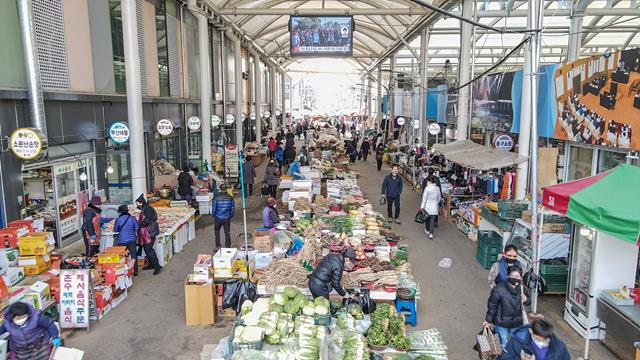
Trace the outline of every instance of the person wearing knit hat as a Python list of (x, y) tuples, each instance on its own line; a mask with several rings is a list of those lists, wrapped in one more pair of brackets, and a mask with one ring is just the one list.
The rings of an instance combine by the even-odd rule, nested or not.
[(102, 203), (100, 196), (93, 196), (90, 201), (87, 207), (83, 212), (82, 217), (83, 222), (82, 227), (82, 232), (85, 245), (85, 256), (90, 257), (98, 253), (100, 244), (101, 234), (101, 215), (102, 209), (99, 207)]
[(263, 227), (270, 229), (280, 222), (279, 215), (276, 208), (277, 202), (276, 198), (270, 197), (266, 200), (267, 206), (263, 210), (262, 216), (263, 218)]

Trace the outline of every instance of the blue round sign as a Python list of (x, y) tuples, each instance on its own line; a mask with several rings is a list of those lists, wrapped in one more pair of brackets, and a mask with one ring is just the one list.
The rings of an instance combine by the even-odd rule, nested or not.
[(130, 131), (127, 123), (118, 121), (111, 124), (108, 131), (108, 135), (111, 140), (117, 144), (123, 144), (127, 142), (130, 137)]

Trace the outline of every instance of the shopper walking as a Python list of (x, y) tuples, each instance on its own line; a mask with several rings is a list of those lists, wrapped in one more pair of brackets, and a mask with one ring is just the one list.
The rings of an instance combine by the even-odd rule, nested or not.
[(570, 360), (571, 357), (566, 346), (554, 333), (553, 326), (547, 321), (543, 319), (538, 319), (533, 321), (529, 326), (525, 326), (517, 330), (513, 337), (509, 341), (499, 360), (520, 360), (524, 359), (539, 360)]
[(181, 172), (178, 177), (178, 193), (182, 200), (187, 200), (191, 205), (192, 197), (192, 190), (194, 186), (194, 181), (187, 166), (185, 166)]
[(243, 169), (243, 173), (245, 189), (245, 197), (253, 195), (254, 186), (256, 174), (255, 173), (255, 168), (252, 162), (252, 156), (248, 156), (244, 158)]
[(508, 278), (507, 272), (510, 267), (518, 267), (521, 269), (523, 268), (521, 264), (518, 259), (518, 248), (514, 245), (510, 244), (504, 247), (504, 251), (498, 260), (492, 264), (489, 274), (488, 281), (490, 289), (492, 289), (498, 284), (506, 282)]
[(276, 198), (270, 197), (266, 199), (267, 206), (263, 210), (262, 214), (263, 222), (263, 227), (269, 229), (273, 228), (277, 224), (280, 222), (279, 215), (276, 208), (277, 202)]
[(525, 305), (529, 305), (530, 301), (529, 290), (522, 285), (522, 272), (520, 268), (516, 267), (512, 267), (508, 269), (508, 275), (507, 282), (499, 283), (496, 287), (492, 289), (491, 294), (488, 300), (488, 307), (483, 325), (485, 327), (494, 327), (500, 337), (503, 348), (505, 348), (510, 337), (512, 337), (518, 328), (524, 325), (523, 311)]
[(277, 161), (279, 170), (282, 171), (282, 168), (285, 164), (285, 154), (284, 147), (281, 145), (277, 147), (275, 154), (275, 158)]
[[(392, 167), (392, 172), (384, 178), (381, 190), (382, 195), (386, 197), (388, 221), (390, 224), (393, 220), (398, 224), (402, 223), (399, 218), (400, 210), (400, 198), (403, 188), (403, 181), (399, 174), (399, 166), (395, 163)], [(393, 212), (394, 208), (395, 203), (395, 212)]]
[(101, 215), (102, 210), (99, 206), (102, 204), (100, 196), (93, 196), (90, 201), (87, 207), (83, 212), (82, 218), (83, 220), (82, 230), (85, 246), (85, 256), (91, 257), (98, 253), (99, 251), (101, 236), (101, 224), (102, 226)]
[(435, 177), (430, 175), (427, 179), (427, 184), (423, 192), (420, 209), (427, 215), (425, 222), (425, 232), (429, 239), (434, 239), (435, 222), (438, 215), (439, 205), (441, 199), (441, 195), (439, 190), (435, 183)]
[(270, 196), (275, 199), (277, 195), (277, 186), (279, 182), (279, 177), (281, 171), (278, 166), (272, 158), (266, 168), (264, 182), (269, 188)]
[(340, 284), (345, 266), (345, 260), (348, 259), (352, 262), (354, 261), (356, 255), (354, 250), (350, 247), (346, 247), (341, 253), (331, 253), (324, 257), (309, 276), (309, 289), (314, 298), (321, 296), (322, 297), (329, 298), (329, 293), (334, 289), (339, 295), (344, 297), (347, 294)]
[(384, 150), (384, 146), (381, 142), (380, 145), (379, 143), (375, 149), (376, 153), (377, 170), (380, 171), (382, 166)]
[(362, 160), (366, 162), (370, 149), (370, 143), (368, 139), (366, 138), (365, 138), (362, 143), (360, 147), (360, 151), (362, 155)]
[(285, 161), (285, 165), (288, 166), (295, 160), (296, 156), (296, 150), (295, 146), (290, 146), (292, 147), (286, 147), (284, 153)]
[(114, 224), (114, 230), (117, 234), (117, 245), (127, 247), (129, 254), (134, 260), (134, 276), (137, 276), (138, 272), (137, 253), (137, 234), (140, 229), (138, 223), (135, 218), (131, 216), (127, 205), (121, 205), (118, 209), (119, 215)]
[(50, 359), (52, 345), (55, 346), (61, 346), (61, 341), (59, 331), (54, 322), (52, 321), (39, 310), (35, 309), (29, 304), (21, 302), (16, 302), (9, 306), (4, 313), (4, 320), (0, 328), (0, 334), (9, 333), (9, 346), (10, 354), (9, 359), (14, 360), (46, 360)]
[(230, 222), (235, 214), (235, 201), (227, 192), (227, 184), (220, 184), (220, 192), (214, 200), (212, 207), (212, 212), (215, 222), (214, 226), (215, 236), (215, 251), (221, 247), (220, 234), (221, 228), (224, 228), (225, 240), (225, 248), (231, 248), (230, 227)]
[(270, 137), (267, 146), (269, 154), (269, 158), (273, 159), (275, 157), (276, 145), (276, 140), (273, 138), (275, 137)]
[(146, 255), (148, 263), (143, 269), (144, 270), (154, 269), (153, 275), (157, 275), (162, 271), (162, 267), (159, 262), (154, 247), (156, 239), (160, 232), (158, 223), (157, 222), (158, 217), (155, 208), (148, 203), (142, 193), (136, 200), (136, 206), (141, 212), (138, 219), (139, 225), (140, 226), (138, 240)]

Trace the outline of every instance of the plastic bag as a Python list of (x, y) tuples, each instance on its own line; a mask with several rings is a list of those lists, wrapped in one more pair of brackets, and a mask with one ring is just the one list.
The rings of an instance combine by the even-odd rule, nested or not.
[(257, 300), (257, 285), (249, 281), (239, 280), (227, 280), (224, 284), (224, 288), (222, 304), (224, 309), (229, 308), (233, 308), (237, 313), (241, 313), (241, 305), (246, 299), (253, 301)]
[(441, 259), (438, 265), (443, 268), (450, 268), (452, 265), (452, 259), (448, 258), (445, 258)]
[(421, 209), (420, 209), (415, 216), (414, 221), (417, 223), (423, 224), (425, 221), (425, 212)]
[(370, 314), (374, 312), (376, 308), (376, 304), (370, 299), (369, 289), (361, 288), (356, 289), (349, 289), (348, 292), (354, 295), (352, 298), (345, 297), (343, 302), (343, 306), (346, 307), (351, 304), (356, 304), (360, 306), (364, 314)]
[(386, 205), (387, 200), (386, 197), (387, 196), (382, 195), (379, 201), (380, 206), (381, 205)]
[(220, 340), (220, 341), (214, 350), (211, 354), (207, 354), (210, 356), (210, 359), (225, 359), (229, 357), (230, 356), (229, 341), (229, 337), (225, 337)]

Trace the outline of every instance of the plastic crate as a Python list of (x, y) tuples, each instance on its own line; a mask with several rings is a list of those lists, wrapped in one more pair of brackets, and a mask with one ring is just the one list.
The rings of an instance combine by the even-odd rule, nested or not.
[(500, 211), (519, 211), (521, 212), (527, 209), (529, 205), (529, 203), (525, 201), (509, 200), (498, 200), (498, 207)]
[(502, 236), (498, 233), (494, 231), (488, 231), (482, 230), (484, 231), (478, 231), (478, 236), (477, 238), (478, 242), (478, 246), (494, 245), (501, 246), (502, 246), (502, 240), (503, 242)]
[(485, 219), (501, 229), (506, 231), (510, 230), (513, 226), (513, 220), (506, 220), (500, 217), (497, 213), (490, 210), (485, 207), (483, 207), (481, 211), (481, 217), (485, 218)]
[(498, 256), (501, 252), (502, 248), (501, 244), (482, 244), (478, 242), (476, 257), (476, 260), (480, 263), (483, 268), (488, 269), (490, 268), (492, 264), (496, 261)]
[(233, 340), (235, 337), (235, 331), (237, 324), (232, 328), (228, 341), (230, 353), (232, 354), (236, 351), (241, 350), (262, 350), (263, 345), (263, 341), (247, 343), (234, 343)]
[(500, 209), (499, 214), (501, 218), (509, 220), (513, 220), (521, 218), (524, 210), (511, 209), (507, 210)]
[(567, 288), (567, 284), (566, 282), (563, 284), (558, 283), (556, 284), (548, 284), (547, 282), (547, 293), (565, 293)]
[(328, 326), (331, 324), (331, 315), (329, 314), (325, 315), (315, 315), (314, 318), (314, 323), (315, 325)]
[(567, 276), (568, 274), (568, 268), (566, 264), (552, 264), (554, 265), (540, 263), (540, 272), (545, 278), (550, 275), (562, 275)]

